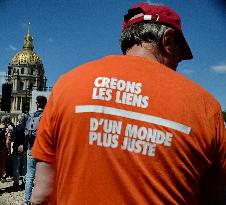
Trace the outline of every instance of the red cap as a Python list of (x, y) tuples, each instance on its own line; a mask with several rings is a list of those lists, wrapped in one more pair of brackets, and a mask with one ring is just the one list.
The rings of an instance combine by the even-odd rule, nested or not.
[[(123, 30), (125, 29), (131, 25), (141, 22), (146, 22), (144, 21), (153, 22), (160, 24), (166, 25), (175, 29), (178, 31), (181, 37), (181, 42), (182, 50), (181, 48), (182, 54), (182, 59), (184, 60), (193, 58), (192, 53), (186, 41), (182, 32), (181, 22), (180, 17), (175, 11), (167, 7), (160, 5), (152, 5), (148, 3), (142, 3), (134, 5), (131, 9), (129, 9), (127, 14), (125, 16), (124, 14)], [(144, 14), (142, 15), (136, 15), (138, 14)]]

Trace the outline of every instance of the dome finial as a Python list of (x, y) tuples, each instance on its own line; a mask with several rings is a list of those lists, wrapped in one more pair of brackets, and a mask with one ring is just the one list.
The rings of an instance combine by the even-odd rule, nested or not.
[(28, 25), (28, 34), (26, 35), (30, 35), (30, 26), (31, 24), (29, 20)]
[(33, 39), (31, 35), (30, 34), (30, 26), (31, 24), (29, 20), (28, 25), (28, 32), (26, 36), (24, 38), (24, 43), (23, 47), (24, 49), (33, 50), (34, 46), (33, 45)]

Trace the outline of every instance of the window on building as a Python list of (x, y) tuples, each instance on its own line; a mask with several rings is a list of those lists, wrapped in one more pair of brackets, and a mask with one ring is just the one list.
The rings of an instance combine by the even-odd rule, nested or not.
[(21, 68), (21, 74), (24, 74), (24, 68)]
[(30, 83), (29, 89), (32, 90), (34, 85), (32, 84), (34, 83)]
[(8, 67), (8, 75), (11, 75), (12, 69), (11, 67)]
[(20, 90), (24, 90), (24, 82), (20, 82)]
[(29, 74), (33, 75), (33, 68), (31, 68), (31, 73)]
[(21, 103), (21, 99), (22, 98), (18, 97), (17, 106), (17, 110), (20, 110)]
[(25, 97), (26, 98), (22, 98), (22, 111), (29, 111), (30, 104), (29, 103), (29, 99)]
[(13, 101), (14, 103), (13, 102), (14, 107), (13, 105), (13, 110), (16, 110), (16, 99), (15, 96)]

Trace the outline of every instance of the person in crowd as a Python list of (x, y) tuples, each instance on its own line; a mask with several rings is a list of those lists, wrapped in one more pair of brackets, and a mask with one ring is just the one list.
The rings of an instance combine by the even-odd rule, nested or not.
[(1, 180), (2, 183), (6, 182), (6, 180), (9, 176), (11, 178), (13, 175), (13, 170), (12, 155), (12, 141), (13, 143), (12, 137), (12, 133), (14, 125), (11, 121), (11, 119), (10, 115), (3, 115), (1, 119), (3, 129), (5, 137), (5, 141), (7, 150), (7, 157), (5, 163), (5, 171), (3, 176)]
[(36, 99), (37, 111), (35, 112), (27, 119), (25, 129), (25, 134), (27, 145), (27, 170), (25, 188), (24, 199), (24, 203), (26, 204), (30, 204), (30, 199), (33, 187), (35, 176), (36, 169), (36, 165), (37, 161), (36, 160), (31, 154), (32, 149), (36, 136), (36, 134), (38, 126), (40, 120), (44, 109), (47, 102), (47, 98), (44, 96), (37, 96)]
[(28, 120), (30, 116), (29, 111), (25, 111), (24, 115), (25, 113), (25, 119), (27, 122), (27, 118)]
[(25, 182), (25, 178), (27, 162), (26, 150), (27, 150), (26, 146), (25, 133), (26, 117), (24, 113), (22, 113), (18, 115), (18, 119), (19, 123), (18, 125), (14, 127), (12, 137), (13, 135), (13, 151), (12, 155), (13, 167), (13, 186), (14, 190), (19, 190), (19, 182), (20, 172), (22, 177), (23, 177), (21, 187), (24, 188)]
[[(1, 158), (0, 163), (0, 179), (2, 178), (5, 172), (5, 165), (8, 155), (8, 150), (6, 144), (5, 132), (5, 128), (6, 128), (4, 123), (3, 123), (1, 119), (0, 128), (0, 160)], [(4, 179), (3, 180), (4, 182)]]
[[(224, 126), (221, 107), (216, 99), (207, 91), (186, 77), (176, 72), (176, 68), (181, 61), (192, 59), (192, 53), (182, 31), (180, 16), (174, 10), (162, 5), (155, 5), (148, 3), (139, 3), (130, 8), (124, 17), (123, 28), (120, 41), (122, 51), (124, 55), (113, 55), (82, 65), (62, 76), (54, 86), (41, 120), (32, 153), (33, 157), (37, 159), (36, 181), (31, 200), (32, 205), (48, 204), (54, 196), (57, 205), (67, 205), (78, 204), (139, 205), (181, 204), (186, 205), (209, 204), (210, 198), (215, 197), (215, 191), (221, 189), (226, 183), (225, 177), (226, 171)], [(208, 182), (209, 178), (205, 176), (211, 168), (217, 171), (210, 177), (221, 176), (212, 187), (211, 182), (205, 187), (211, 189), (208, 195), (203, 194), (201, 185), (204, 179)]]

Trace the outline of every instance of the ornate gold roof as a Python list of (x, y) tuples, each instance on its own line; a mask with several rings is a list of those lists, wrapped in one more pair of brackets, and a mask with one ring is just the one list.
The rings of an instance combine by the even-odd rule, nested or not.
[(25, 64), (27, 65), (42, 64), (42, 62), (40, 58), (34, 51), (28, 50), (23, 50), (19, 52), (12, 58), (11, 64), (14, 65), (25, 65)]
[(31, 35), (30, 34), (30, 21), (28, 27), (28, 32), (26, 36), (24, 38), (23, 48), (20, 52), (16, 53), (16, 55), (12, 58), (11, 63), (13, 65), (27, 65), (42, 64), (42, 62), (40, 58), (33, 50), (34, 46), (33, 45), (33, 39)]

